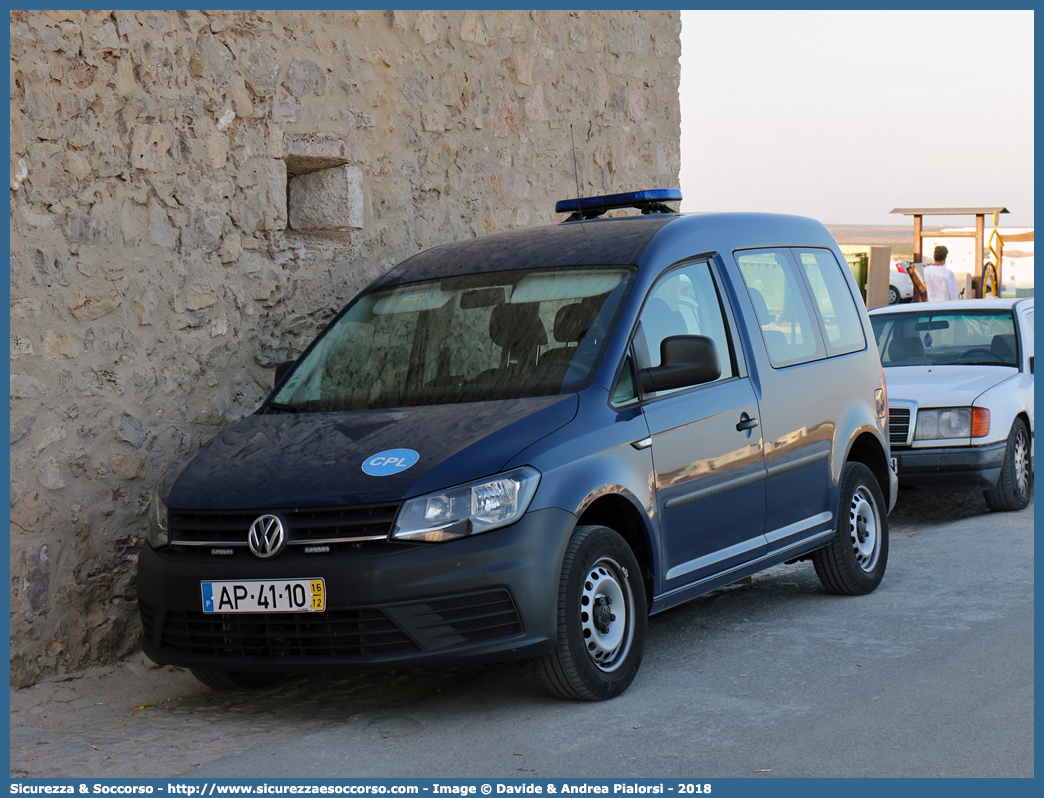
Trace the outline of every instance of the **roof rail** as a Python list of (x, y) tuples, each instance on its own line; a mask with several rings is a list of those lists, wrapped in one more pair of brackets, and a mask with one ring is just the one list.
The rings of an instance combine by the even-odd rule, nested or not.
[(643, 215), (654, 213), (677, 213), (663, 203), (683, 200), (680, 189), (654, 189), (575, 199), (562, 200), (556, 203), (555, 209), (556, 213), (572, 213), (565, 221), (571, 221), (596, 218), (610, 210), (621, 208), (638, 208)]

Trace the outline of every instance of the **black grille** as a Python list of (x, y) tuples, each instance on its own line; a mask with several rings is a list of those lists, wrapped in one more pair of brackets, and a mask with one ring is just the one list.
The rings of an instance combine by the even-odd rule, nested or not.
[(377, 504), (337, 507), (268, 509), (223, 511), (219, 510), (171, 510), (169, 516), (171, 543), (178, 544), (245, 546), (249, 527), (259, 516), (270, 513), (279, 517), (284, 526), (288, 544), (298, 541), (317, 543), (340, 540), (364, 539), (387, 536), (394, 521), (399, 504)]
[(907, 408), (889, 408), (889, 440), (891, 444), (905, 445), (908, 441), (909, 436), (911, 411)]
[(139, 601), (139, 609), (143, 630), (144, 638), (148, 640), (152, 639), (154, 635), (155, 623), (155, 612), (152, 606)]
[(145, 639), (154, 641), (159, 649), (170, 654), (221, 657), (242, 657), (250, 660), (305, 659), (369, 660), (493, 641), (520, 635), (524, 630), (512, 597), (506, 589), (502, 588), (393, 605), (360, 607), (348, 610), (330, 610), (320, 613), (213, 614), (197, 611), (161, 610), (138, 600)]
[[(351, 610), (328, 611), (321, 613), (283, 613), (242, 616), (231, 614), (205, 614), (201, 612), (168, 611), (165, 616), (159, 648), (167, 652), (226, 657), (231, 656), (255, 659), (289, 659), (312, 658), (365, 659), (410, 654), (421, 650), (401, 629), (378, 608), (371, 607)], [(142, 608), (143, 627), (147, 608)]]
[(496, 640), (520, 634), (524, 631), (515, 606), (508, 590), (497, 589), (386, 607), (388, 614), (394, 619), (428, 650), (437, 650), (454, 646)]

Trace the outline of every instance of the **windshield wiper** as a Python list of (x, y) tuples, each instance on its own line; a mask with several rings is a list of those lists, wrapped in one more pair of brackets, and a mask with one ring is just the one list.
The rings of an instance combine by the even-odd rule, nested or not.
[(270, 402), (266, 407), (266, 410), (280, 412), (293, 413), (297, 413), (301, 412), (301, 409), (292, 405), (274, 402)]

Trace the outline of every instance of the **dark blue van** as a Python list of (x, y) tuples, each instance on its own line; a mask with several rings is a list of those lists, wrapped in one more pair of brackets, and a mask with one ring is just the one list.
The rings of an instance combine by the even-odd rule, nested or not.
[[(188, 463), (164, 478), (155, 495), (136, 580), (146, 655), (157, 662), (185, 667), (214, 689), (261, 686), (282, 672), (420, 667), (533, 658), (550, 690), (566, 698), (604, 700), (625, 691), (640, 667), (648, 616), (779, 563), (810, 559), (828, 592), (867, 594), (882, 580), (888, 553), (887, 515), (897, 496), (887, 437), (885, 384), (872, 329), (844, 259), (826, 228), (809, 218), (759, 214), (677, 214), (664, 203), (681, 199), (677, 190), (658, 190), (558, 203), (571, 216), (562, 224), (487, 236), (423, 251), (385, 274), (345, 307), (286, 372), (258, 411), (214, 439)], [(638, 207), (641, 216), (596, 218), (616, 207)]]

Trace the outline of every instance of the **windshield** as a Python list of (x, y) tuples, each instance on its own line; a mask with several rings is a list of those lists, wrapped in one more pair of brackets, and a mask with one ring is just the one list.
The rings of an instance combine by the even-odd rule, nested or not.
[(575, 392), (587, 386), (592, 378), (632, 280), (633, 270), (623, 267), (517, 271), (457, 277), (378, 290), (361, 297), (324, 333), (268, 407), (286, 411), (341, 411), (469, 402)]
[(1013, 316), (1011, 310), (981, 311), (957, 311), (933, 312), (927, 307), (923, 312), (871, 315), (871, 321), (884, 366), (958, 365), (990, 365), (1017, 366), (1017, 342)]

